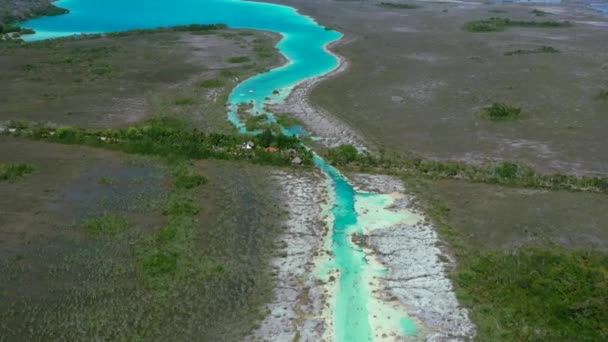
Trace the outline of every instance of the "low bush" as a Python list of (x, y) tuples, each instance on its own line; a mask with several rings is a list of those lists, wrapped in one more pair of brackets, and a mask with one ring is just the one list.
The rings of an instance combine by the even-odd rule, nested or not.
[(195, 98), (189, 97), (178, 97), (180, 98), (176, 98), (173, 102), (174, 105), (179, 106), (188, 106), (193, 105), (197, 103), (197, 101)]
[(544, 46), (534, 49), (520, 49), (512, 51), (505, 52), (504, 54), (505, 56), (522, 55), (530, 54), (547, 53), (557, 53), (561, 52), (557, 49), (550, 46)]
[(550, 13), (537, 9), (535, 9), (530, 12), (532, 14), (533, 14), (538, 17), (543, 17), (549, 15)]
[(342, 165), (350, 163), (357, 160), (358, 155), (358, 151), (353, 145), (347, 144), (345, 145), (341, 145), (337, 147), (329, 149), (326, 154), (327, 159), (334, 165)]
[(237, 57), (231, 57), (227, 59), (227, 62), (236, 64), (239, 63), (245, 63), (250, 61), (251, 60), (250, 57), (246, 56), (239, 56)]
[(268, 126), (268, 116), (264, 114), (262, 115), (251, 115), (247, 116), (245, 123), (246, 129), (251, 132), (260, 130)]
[(55, 6), (51, 4), (45, 8), (34, 11), (33, 14), (34, 17), (43, 16), (54, 16), (61, 15), (69, 13), (69, 10)]
[(421, 6), (416, 5), (416, 4), (398, 3), (387, 2), (383, 2), (379, 4), (382, 7), (397, 9), (416, 9), (420, 7)]
[(608, 90), (602, 90), (597, 94), (596, 99), (602, 101), (608, 101)]
[(222, 80), (216, 79), (206, 79), (208, 80), (203, 80), (198, 83), (198, 86), (202, 88), (218, 88), (224, 86), (224, 82)]
[(34, 169), (31, 165), (20, 163), (0, 163), (0, 182), (5, 181), (14, 181), (28, 174), (33, 173)]
[(520, 117), (522, 110), (521, 108), (512, 106), (502, 103), (495, 103), (490, 106), (483, 109), (480, 113), (480, 117), (494, 121), (504, 121), (516, 119)]
[(274, 115), (276, 116), (277, 124), (285, 128), (290, 128), (296, 126), (301, 125), (301, 122), (297, 119), (292, 116), (293, 115), (287, 114), (283, 113), (279, 114)]
[(131, 223), (125, 218), (121, 216), (115, 215), (103, 215), (103, 216), (92, 219), (85, 223), (84, 228), (87, 234), (94, 236), (115, 236), (129, 229)]
[(527, 27), (550, 28), (561, 28), (573, 26), (573, 24), (567, 21), (560, 22), (556, 21), (526, 21), (512, 20), (507, 18), (491, 17), (493, 18), (472, 21), (467, 23), (463, 26), (463, 29), (470, 32), (499, 32), (504, 30), (509, 27)]
[(604, 254), (586, 251), (566, 250), (553, 246), (549, 248), (526, 248), (511, 252), (501, 252), (488, 251), (474, 254), (461, 260), (463, 264), (455, 274), (455, 283), (460, 299), (471, 309), (473, 320), (478, 324), (478, 336), (480, 340), (497, 341), (570, 341), (578, 340), (593, 341), (605, 340), (608, 335), (608, 306), (606, 302), (608, 295), (608, 257)]
[(335, 166), (344, 166), (355, 171), (370, 172), (370, 168), (376, 172), (408, 176), (419, 176), (434, 179), (456, 179), (479, 183), (493, 184), (516, 187), (591, 192), (608, 194), (608, 177), (581, 177), (559, 174), (541, 174), (527, 166), (509, 162), (489, 163), (482, 165), (470, 165), (462, 162), (431, 160), (425, 160), (417, 158), (402, 159), (396, 156), (388, 157), (382, 153), (378, 155), (367, 152), (357, 153), (355, 148), (350, 145), (344, 145), (328, 150), (325, 154), (326, 159)]
[[(66, 144), (80, 144), (122, 151), (130, 153), (178, 158), (202, 159), (246, 160), (255, 163), (280, 166), (289, 166), (295, 154), (302, 159), (304, 165), (312, 165), (313, 161), (312, 153), (305, 148), (297, 137), (289, 137), (279, 133), (275, 133), (268, 129), (258, 135), (204, 133), (194, 129), (190, 129), (185, 122), (170, 118), (157, 118), (137, 126), (127, 128), (107, 129), (88, 129), (64, 127), (58, 128), (23, 122), (9, 122), (9, 127), (16, 130), (11, 135)], [(258, 146), (265, 147), (273, 146), (282, 149), (294, 149), (296, 154), (270, 153), (261, 148), (245, 149), (240, 146), (252, 139)]]

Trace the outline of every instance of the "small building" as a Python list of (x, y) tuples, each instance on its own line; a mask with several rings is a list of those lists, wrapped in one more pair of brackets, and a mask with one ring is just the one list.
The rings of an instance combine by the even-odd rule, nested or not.
[(302, 160), (300, 157), (295, 157), (292, 161), (292, 165), (296, 165), (297, 166), (301, 165), (303, 161)]
[(275, 147), (269, 147), (265, 148), (265, 151), (270, 153), (274, 153), (279, 152), (279, 148)]

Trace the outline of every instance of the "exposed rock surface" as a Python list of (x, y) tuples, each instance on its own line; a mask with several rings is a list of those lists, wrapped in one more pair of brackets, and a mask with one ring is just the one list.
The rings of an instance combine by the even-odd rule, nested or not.
[(322, 207), (321, 202), (326, 196), (324, 178), (318, 173), (301, 173), (295, 174), (283, 172), (277, 172), (273, 176), (283, 187), (287, 214), (286, 231), (282, 235), (280, 243), (285, 247), (272, 262), (277, 274), (277, 284), (274, 290), (272, 302), (267, 305), (267, 314), (260, 326), (246, 341), (293, 341), (297, 336), (300, 341), (320, 341), (325, 328), (324, 322), (321, 314), (324, 303), (324, 298), (320, 284), (312, 274), (314, 266), (312, 260), (319, 249), (325, 233), (322, 217)]
[[(388, 228), (375, 230), (369, 234), (367, 241), (370, 247), (376, 252), (381, 263), (390, 270), (383, 280), (389, 295), (397, 298), (407, 309), (408, 314), (419, 319), (431, 333), (424, 338), (428, 341), (467, 341), (475, 335), (475, 328), (469, 319), (467, 310), (459, 305), (446, 271), (451, 261), (450, 257), (437, 247), (438, 238), (434, 228), (422, 219), (414, 225), (401, 224)], [(364, 190), (387, 194), (394, 194), (396, 199), (391, 208), (397, 211), (406, 209), (415, 212), (410, 205), (412, 198), (403, 194), (405, 190), (399, 180), (389, 176), (355, 174), (350, 177), (356, 185)]]

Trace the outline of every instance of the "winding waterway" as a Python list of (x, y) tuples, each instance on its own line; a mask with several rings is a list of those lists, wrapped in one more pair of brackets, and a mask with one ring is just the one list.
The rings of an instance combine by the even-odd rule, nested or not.
[[(278, 32), (284, 37), (277, 47), (289, 61), (286, 65), (256, 76), (240, 84), (233, 92), (229, 100), (231, 105), (227, 118), (242, 131), (246, 130), (236, 114), (236, 104), (244, 102), (254, 102), (256, 112), (264, 113), (265, 98), (271, 98), (270, 102), (281, 102), (298, 83), (310, 78), (321, 76), (335, 69), (339, 63), (338, 59), (326, 50), (326, 45), (341, 38), (341, 34), (324, 28), (308, 17), (301, 15), (293, 8), (277, 5), (236, 0), (103, 0), (61, 0), (56, 5), (70, 10), (69, 14), (60, 16), (39, 18), (21, 24), (35, 29), (36, 33), (26, 38), (30, 41), (61, 37), (81, 33), (98, 33), (191, 24), (225, 23), (233, 28), (243, 28)], [(362, 224), (362, 211), (357, 209), (357, 202), (366, 203), (365, 212), (380, 212), (373, 219), (373, 225), (387, 227), (404, 218), (383, 210), (391, 201), (383, 195), (357, 192), (345, 177), (321, 158), (315, 156), (316, 165), (328, 176), (333, 206), (330, 211), (333, 216), (330, 221), (333, 227), (329, 248), (332, 256), (324, 263), (320, 277), (332, 271), (339, 272), (338, 282), (331, 296), (332, 322), (327, 322), (331, 328), (328, 337), (337, 341), (370, 341), (381, 334), (412, 335), (417, 334), (417, 327), (402, 309), (389, 305), (378, 298), (372, 280), (374, 276), (386, 271), (380, 264), (373, 262), (373, 258), (351, 241), (351, 234), (366, 232)], [(275, 90), (280, 90), (280, 96), (273, 95)]]

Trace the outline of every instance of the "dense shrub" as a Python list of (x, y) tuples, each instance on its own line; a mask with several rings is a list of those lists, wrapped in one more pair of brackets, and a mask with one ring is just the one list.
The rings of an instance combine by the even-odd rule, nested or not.
[[(147, 122), (139, 126), (115, 129), (85, 129), (64, 127), (57, 128), (20, 122), (12, 122), (8, 125), (17, 131), (12, 134), (24, 137), (68, 144), (81, 144), (118, 150), (129, 153), (198, 159), (248, 160), (255, 163), (283, 166), (291, 165), (292, 158), (296, 156), (300, 157), (305, 165), (312, 165), (312, 153), (305, 148), (297, 137), (289, 137), (279, 133), (275, 134), (268, 129), (256, 136), (241, 134), (206, 134), (195, 129), (189, 129), (185, 123), (179, 120), (168, 118), (159, 118)], [(252, 140), (261, 147), (273, 146), (283, 150), (293, 149), (296, 153), (270, 153), (261, 148), (245, 149), (240, 146), (249, 140)]]
[(129, 221), (125, 218), (121, 216), (115, 215), (103, 215), (103, 216), (92, 219), (85, 224), (84, 228), (87, 234), (94, 236), (99, 236), (103, 235), (108, 236), (114, 236), (119, 234), (127, 230), (131, 225)]
[(513, 20), (506, 18), (492, 17), (488, 19), (477, 20), (466, 23), (463, 27), (464, 30), (471, 32), (497, 32), (502, 31), (509, 27), (527, 27), (550, 28), (563, 28), (572, 26), (572, 23), (566, 21), (562, 22), (554, 21), (523, 21)]
[(479, 329), (478, 333), (480, 340), (497, 341), (604, 341), (608, 335), (608, 306), (606, 301), (608, 297), (608, 257), (604, 254), (585, 251), (566, 250), (554, 246), (550, 248), (528, 248), (512, 252), (480, 252), (464, 258), (462, 266), (456, 274), (455, 280), (460, 299), (471, 308), (473, 318)]
[(326, 154), (327, 159), (334, 165), (342, 165), (347, 164), (356, 160), (358, 156), (358, 151), (353, 145), (347, 144), (346, 145), (342, 145), (328, 150)]
[(251, 132), (259, 130), (266, 127), (268, 124), (268, 116), (264, 114), (262, 115), (249, 115), (246, 120), (245, 123), (246, 129)]
[(5, 181), (13, 181), (26, 175), (31, 173), (35, 170), (31, 165), (20, 163), (14, 164), (10, 164), (0, 163), (0, 182)]
[(231, 57), (226, 60), (230, 63), (243, 63), (251, 61), (249, 60), (251, 59), (247, 56), (240, 56), (236, 57)]
[(595, 192), (608, 194), (608, 177), (581, 177), (559, 174), (541, 174), (527, 166), (509, 162), (489, 163), (482, 165), (472, 165), (461, 162), (434, 160), (423, 160), (419, 158), (402, 159), (397, 156), (388, 157), (382, 153), (374, 154), (367, 152), (357, 153), (355, 148), (350, 145), (344, 145), (329, 150), (324, 154), (327, 160), (337, 166), (346, 166), (350, 168), (368, 172), (371, 167), (374, 171), (409, 176), (421, 176), (436, 179), (460, 179), (478, 183), (496, 184), (506, 186), (560, 190)]
[(383, 2), (379, 4), (381, 5), (379, 6), (384, 7), (396, 9), (415, 9), (421, 7), (419, 6), (414, 4), (398, 3), (387, 2)]
[(544, 46), (534, 49), (520, 49), (512, 51), (505, 52), (504, 54), (505, 56), (522, 55), (530, 54), (547, 53), (557, 53), (561, 52), (557, 49), (553, 47), (549, 46)]
[(480, 117), (488, 119), (494, 121), (503, 121), (515, 119), (519, 117), (522, 111), (521, 108), (516, 107), (512, 106), (502, 103), (495, 103), (490, 106), (485, 108), (480, 112)]
[(596, 97), (597, 100), (604, 101), (608, 101), (608, 90), (601, 90)]
[(224, 82), (218, 79), (206, 79), (208, 80), (203, 80), (198, 83), (198, 86), (202, 88), (218, 88), (223, 86), (224, 84)]
[(276, 114), (275, 117), (276, 115), (277, 124), (285, 128), (290, 128), (296, 126), (301, 125), (300, 121), (289, 114), (282, 113), (280, 114)]

